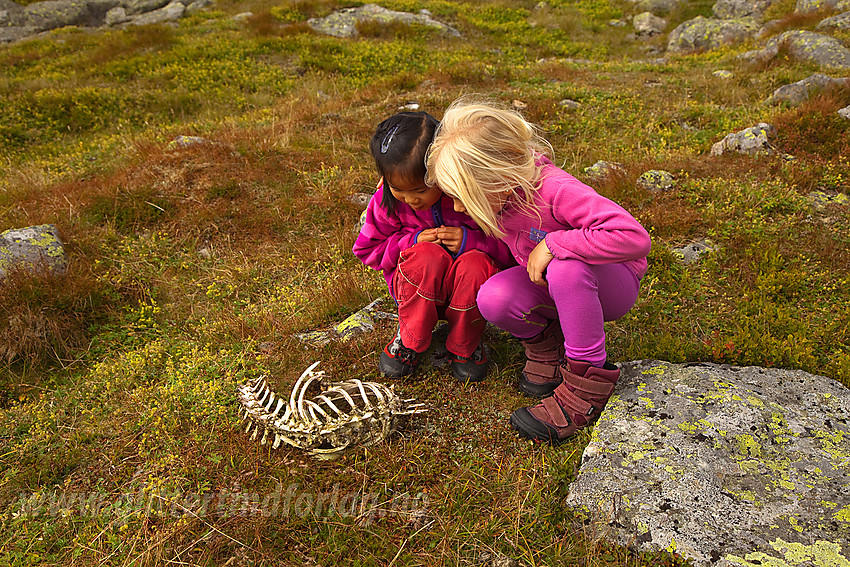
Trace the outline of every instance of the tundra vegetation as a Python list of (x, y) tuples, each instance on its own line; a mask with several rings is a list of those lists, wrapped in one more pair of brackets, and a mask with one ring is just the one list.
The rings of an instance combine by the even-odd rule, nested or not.
[[(485, 335), (497, 363), (484, 384), (463, 388), (440, 366), (426, 368), (420, 380), (395, 382), (395, 390), (430, 407), (388, 442), (324, 463), (288, 447), (273, 451), (246, 437), (238, 423), (235, 387), (263, 373), (283, 393), (314, 360), (333, 378), (376, 379), (377, 354), (396, 331), (391, 321), (379, 320), (373, 333), (310, 347), (292, 335), (330, 326), (387, 292), (381, 275), (365, 268), (350, 252), (360, 208), (350, 197), (373, 191), (376, 181), (366, 144), (377, 122), (411, 100), (436, 116), (459, 95), (479, 93), (508, 105), (521, 100), (526, 117), (544, 127), (560, 164), (630, 210), (651, 232), (654, 245), (639, 301), (630, 314), (607, 328), (612, 360), (657, 359), (798, 368), (850, 384), (850, 214), (840, 198), (815, 208), (808, 194), (847, 195), (850, 174), (850, 122), (836, 112), (850, 103), (850, 90), (832, 87), (797, 106), (763, 104), (776, 88), (824, 71), (783, 51), (770, 61), (745, 63), (735, 57), (764, 39), (697, 53), (664, 54), (665, 34), (640, 39), (609, 21), (631, 19), (632, 4), (615, 0), (567, 0), (467, 2), (384, 0), (385, 8), (415, 12), (422, 8), (462, 33), (455, 38), (419, 25), (362, 25), (357, 39), (318, 35), (305, 22), (359, 2), (218, 0), (214, 6), (172, 24), (92, 31), (68, 27), (0, 47), (0, 230), (50, 223), (58, 227), (70, 260), (65, 278), (11, 273), (0, 288), (0, 563), (6, 565), (479, 565), (505, 555), (527, 565), (683, 565), (674, 553), (635, 554), (583, 529), (586, 520), (562, 505), (590, 433), (554, 449), (519, 441), (506, 422), (511, 410), (530, 403), (513, 388), (523, 361), (519, 344), (494, 329)], [(762, 121), (775, 126), (777, 155), (710, 155), (711, 144)], [(793, 14), (794, 2), (779, 0), (769, 8), (774, 33), (813, 28), (821, 19)], [(713, 1), (692, 0), (668, 15), (668, 28), (699, 15), (710, 17)], [(674, 188), (656, 193), (635, 181), (649, 169), (673, 173)], [(672, 250), (708, 238), (714, 250), (685, 265)], [(601, 159), (623, 165), (617, 174), (592, 182), (582, 171)], [(207, 143), (171, 144), (178, 135), (202, 137)], [(850, 44), (846, 30), (832, 35)]]

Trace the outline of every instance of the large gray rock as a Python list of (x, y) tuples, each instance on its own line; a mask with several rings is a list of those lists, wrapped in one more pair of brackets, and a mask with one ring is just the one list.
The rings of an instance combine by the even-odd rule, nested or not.
[(850, 11), (848, 11), (822, 20), (815, 28), (819, 30), (846, 30), (850, 29)]
[(0, 0), (0, 26), (7, 26), (11, 24), (15, 15), (23, 11), (23, 6), (9, 0)]
[(669, 35), (667, 49), (672, 52), (687, 52), (714, 49), (727, 45), (736, 44), (751, 38), (758, 32), (759, 27), (754, 20), (749, 18), (724, 20), (712, 19), (699, 16), (677, 26)]
[(576, 481), (571, 485), (567, 504), (588, 514), (596, 531), (623, 545), (645, 550), (671, 549), (691, 560), (696, 567), (767, 566), (850, 566), (850, 391), (831, 379), (795, 370), (745, 368), (706, 364), (675, 365), (656, 361), (640, 361), (623, 364), (621, 380), (613, 397), (594, 428)]
[(760, 21), (763, 19), (765, 11), (772, 4), (774, 0), (718, 0), (715, 4), (712, 9), (714, 16), (721, 19), (732, 19), (750, 17)]
[(834, 85), (850, 84), (850, 78), (834, 78), (821, 74), (814, 74), (800, 81), (779, 87), (766, 101), (769, 104), (777, 104), (782, 102), (786, 102), (793, 106), (799, 105), (807, 100), (816, 93)]
[(770, 60), (777, 56), (781, 48), (785, 48), (789, 55), (797, 60), (813, 63), (823, 67), (842, 69), (850, 68), (850, 50), (838, 40), (829, 36), (814, 32), (802, 30), (792, 30), (770, 39), (764, 48), (744, 53), (739, 56), (742, 60), (765, 62)]
[(44, 31), (71, 25), (88, 25), (95, 17), (88, 3), (83, 0), (47, 0), (28, 5), (11, 19), (12, 23), (17, 26), (31, 28), (40, 31)]
[(133, 15), (153, 11), (162, 8), (168, 4), (170, 0), (125, 0), (121, 3), (125, 10), (127, 15)]
[(185, 7), (180, 1), (173, 1), (163, 7), (155, 10), (142, 13), (135, 16), (128, 22), (124, 25), (148, 25), (179, 20), (183, 15), (185, 11)]
[(357, 23), (365, 21), (372, 21), (380, 23), (388, 23), (399, 22), (407, 24), (417, 24), (435, 28), (448, 35), (455, 36), (460, 36), (458, 31), (447, 25), (433, 19), (429, 15), (421, 13), (417, 14), (389, 10), (375, 4), (367, 4), (359, 7), (343, 9), (320, 19), (313, 18), (308, 21), (308, 25), (313, 29), (321, 33), (343, 38), (350, 38), (358, 36)]
[(18, 229), (11, 229), (0, 233), (0, 278), (4, 277), (10, 269), (17, 268), (33, 271), (46, 271), (59, 274), (64, 273), (67, 263), (63, 245), (59, 237), (58, 231), (54, 225), (39, 225)]

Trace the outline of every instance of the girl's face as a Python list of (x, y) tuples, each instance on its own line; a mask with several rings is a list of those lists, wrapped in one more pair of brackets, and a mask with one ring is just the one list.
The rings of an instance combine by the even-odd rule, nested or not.
[(415, 210), (419, 211), (428, 209), (436, 203), (441, 198), (442, 192), (437, 186), (430, 187), (425, 184), (423, 179), (416, 182), (412, 182), (405, 180), (399, 180), (395, 183), (391, 183), (387, 180), (384, 180), (388, 183), (391, 193), (395, 199), (408, 205)]

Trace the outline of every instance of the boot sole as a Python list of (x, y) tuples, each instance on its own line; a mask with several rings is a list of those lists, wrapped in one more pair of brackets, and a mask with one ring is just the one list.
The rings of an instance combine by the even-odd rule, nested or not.
[(520, 437), (539, 443), (547, 443), (553, 446), (559, 445), (570, 439), (567, 437), (559, 440), (556, 430), (534, 418), (526, 408), (520, 408), (512, 413), (510, 417), (511, 426), (519, 433)]

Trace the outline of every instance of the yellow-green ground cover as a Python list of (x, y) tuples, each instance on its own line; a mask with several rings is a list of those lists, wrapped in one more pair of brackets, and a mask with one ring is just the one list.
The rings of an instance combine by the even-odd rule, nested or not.
[[(289, 448), (273, 452), (248, 439), (239, 428), (234, 391), (237, 384), (266, 373), (281, 392), (314, 360), (335, 378), (376, 378), (377, 353), (395, 332), (389, 321), (345, 344), (305, 347), (292, 334), (327, 326), (387, 292), (381, 275), (366, 269), (349, 253), (359, 212), (350, 195), (371, 191), (376, 181), (366, 147), (374, 125), (411, 99), (436, 116), (460, 94), (480, 93), (502, 102), (523, 101), (527, 118), (545, 127), (559, 162), (578, 176), (598, 159), (623, 163), (625, 174), (594, 186), (627, 207), (651, 232), (655, 244), (640, 299), (631, 313), (608, 328), (610, 354), (616, 362), (644, 358), (800, 368), (850, 384), (849, 282), (850, 218), (846, 204), (814, 209), (806, 196), (816, 190), (847, 195), (850, 172), (850, 127), (835, 111), (850, 103), (849, 91), (830, 91), (797, 108), (762, 105), (772, 90), (820, 70), (785, 58), (759, 66), (744, 66), (734, 56), (752, 45), (655, 60), (664, 38), (637, 42), (608, 20), (630, 17), (629, 3), (604, 0), (550, 1), (547, 16), (532, 16), (536, 2), (382, 1), (386, 8), (414, 11), (424, 8), (463, 34), (449, 39), (426, 28), (362, 26), (360, 38), (343, 40), (314, 34), (304, 21), (359, 2), (222, 2), (177, 24), (94, 32), (70, 28), (0, 48), (0, 230), (49, 223), (58, 226), (71, 261), (65, 279), (13, 274), (0, 289), (0, 565), (474, 565), (499, 552), (530, 565), (675, 565), (682, 561), (671, 554), (636, 555), (583, 531), (584, 520), (562, 505), (588, 435), (553, 450), (518, 441), (506, 423), (511, 410), (530, 402), (512, 388), (522, 362), (519, 344), (497, 331), (487, 332), (497, 363), (484, 385), (460, 388), (447, 372), (430, 368), (418, 382), (396, 382), (396, 389), (432, 408), (389, 442), (332, 463), (318, 463)], [(712, 143), (763, 120), (778, 128), (777, 148), (797, 158), (709, 156)], [(675, 173), (676, 188), (660, 195), (636, 188), (635, 179), (649, 168)], [(717, 251), (685, 267), (670, 250), (699, 238), (711, 238)], [(712, 3), (700, 0), (671, 16), (670, 27), (697, 15), (710, 15)], [(201, 136), (215, 143), (184, 147), (168, 145), (178, 135)], [(731, 80), (713, 75), (719, 68), (734, 71)], [(575, 110), (560, 107), (563, 98), (581, 103)], [(242, 22), (231, 17), (247, 10), (254, 14)], [(787, 18), (788, 26), (816, 24)], [(793, 3), (779, 2), (776, 17)]]

